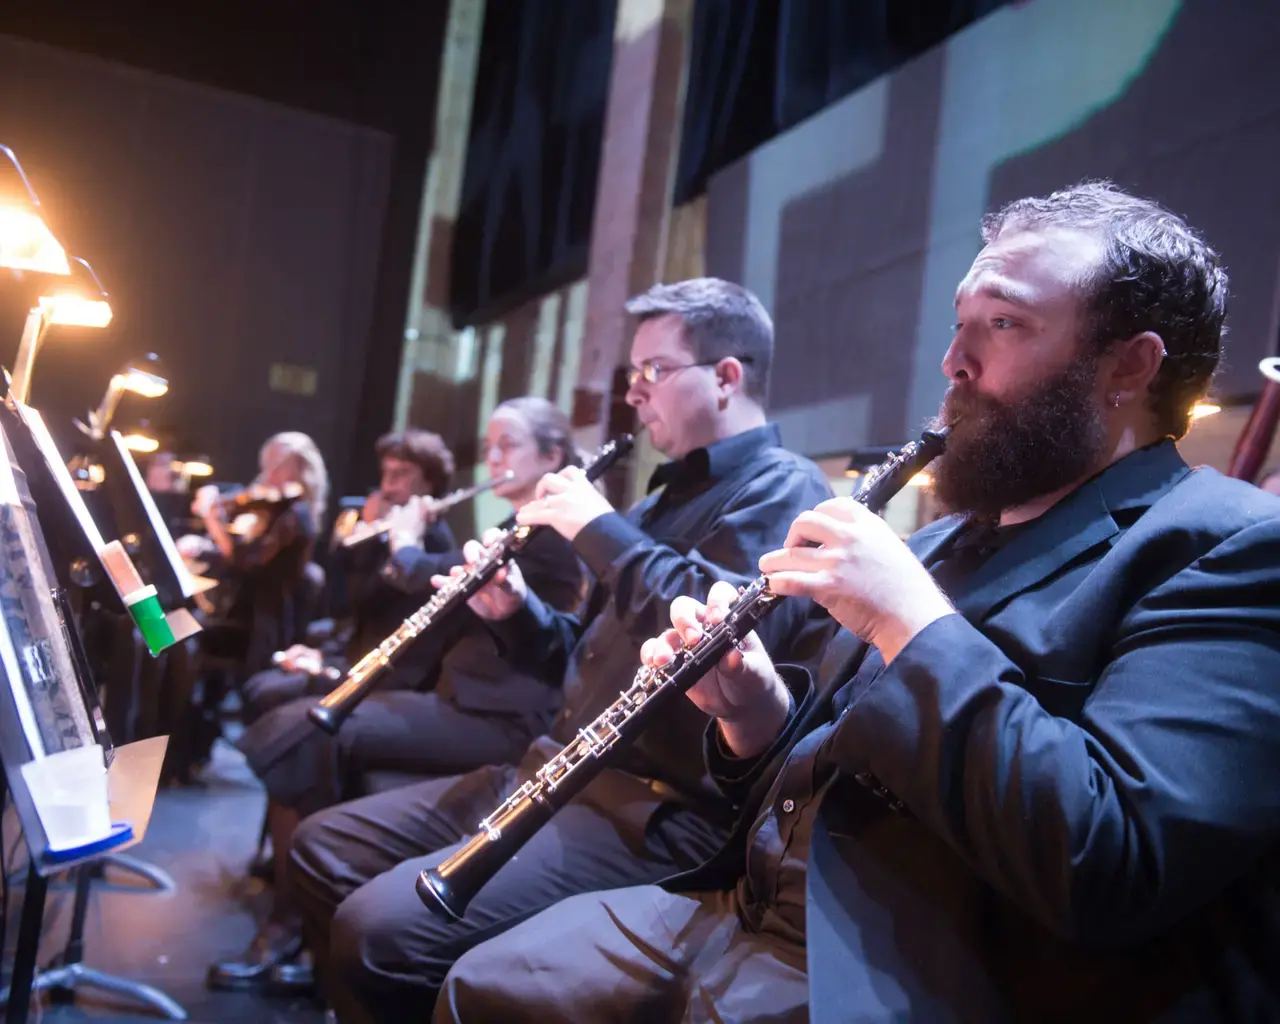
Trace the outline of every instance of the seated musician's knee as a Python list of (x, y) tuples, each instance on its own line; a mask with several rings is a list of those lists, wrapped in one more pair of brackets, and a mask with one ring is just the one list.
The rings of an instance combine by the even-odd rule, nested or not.
[(252, 724), (268, 712), (306, 693), (306, 676), (300, 673), (284, 671), (280, 669), (268, 669), (255, 673), (247, 679), (242, 688), (242, 718), (246, 725)]
[(289, 870), (290, 880), (303, 902), (309, 905), (318, 901), (326, 905), (327, 913), (332, 914), (342, 898), (335, 872), (344, 862), (341, 830), (335, 827), (335, 818), (343, 812), (340, 806), (305, 817), (294, 832), (289, 854)]
[[(486, 943), (474, 948), (463, 955), (448, 972), (436, 1001), (433, 1024), (458, 1024), (490, 1020), (512, 1020), (512, 994), (506, 991), (504, 981), (520, 974), (494, 944)], [(528, 992), (516, 998), (526, 1012), (530, 1010)]]
[(368, 1005), (379, 1000), (426, 999), (441, 987), (455, 954), (448, 953), (448, 924), (436, 921), (409, 891), (408, 898), (398, 872), (389, 872), (360, 887), (343, 901), (334, 915), (330, 930), (328, 956), (329, 966), (342, 986)]

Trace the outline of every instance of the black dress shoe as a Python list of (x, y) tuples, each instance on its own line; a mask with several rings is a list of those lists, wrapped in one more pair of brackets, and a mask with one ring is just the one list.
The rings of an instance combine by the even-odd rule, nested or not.
[(315, 997), (318, 993), (315, 981), (312, 959), (305, 953), (294, 961), (278, 963), (269, 969), (263, 988), (263, 993), (269, 996), (282, 998)]
[(300, 936), (295, 935), (283, 940), (272, 941), (268, 936), (260, 932), (240, 957), (211, 965), (207, 973), (206, 987), (212, 990), (244, 990), (259, 986), (273, 967), (296, 959), (301, 950), (302, 941)]

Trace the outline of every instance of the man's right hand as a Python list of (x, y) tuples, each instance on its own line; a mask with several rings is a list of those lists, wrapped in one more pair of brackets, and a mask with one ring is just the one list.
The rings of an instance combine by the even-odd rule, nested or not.
[(367, 499), (361, 511), (360, 520), (369, 525), (379, 520), (390, 510), (390, 506), (383, 497), (380, 491), (375, 490)]
[(312, 674), (318, 674), (323, 668), (323, 655), (319, 650), (300, 644), (295, 644), (286, 650), (281, 661), (281, 666), (288, 671), (306, 672)]
[(208, 484), (199, 488), (194, 495), (191, 507), (192, 514), (203, 519), (207, 518), (217, 510), (220, 493), (216, 485)]
[[(738, 648), (731, 648), (718, 664), (687, 692), (689, 699), (706, 714), (717, 719), (726, 744), (738, 757), (752, 757), (766, 750), (785, 726), (790, 708), (790, 699), (786, 688), (754, 630), (747, 634)], [(708, 627), (721, 622), (738, 597), (732, 584), (721, 581), (711, 587), (706, 606), (688, 596), (676, 597), (671, 606), (672, 628), (644, 643), (641, 650), (642, 661), (647, 667), (660, 668), (670, 664), (680, 649), (698, 643)]]
[[(488, 621), (499, 621), (509, 618), (522, 608), (527, 602), (528, 589), (518, 566), (514, 561), (509, 561), (491, 580), (469, 599), (468, 604), (479, 617)], [(438, 588), (445, 586), (449, 579), (461, 577), (481, 560), (488, 545), (494, 543), (502, 532), (491, 528), (484, 534), (479, 542), (472, 540), (466, 542), (462, 549), (465, 566), (453, 566), (448, 577), (438, 575), (431, 578), (431, 583)]]

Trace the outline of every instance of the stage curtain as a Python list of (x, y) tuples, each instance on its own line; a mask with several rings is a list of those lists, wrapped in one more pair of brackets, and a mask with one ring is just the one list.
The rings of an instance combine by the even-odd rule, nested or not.
[(487, 5), (459, 213), (455, 226), (449, 289), (451, 316), (456, 327), (488, 323), (524, 301), (581, 277), (586, 271), (612, 54), (616, 0), (505, 0)]
[(941, 41), (1007, 0), (697, 0), (694, 8), (684, 121), (675, 192), (675, 203), (683, 203), (704, 191), (709, 176), (795, 124)]

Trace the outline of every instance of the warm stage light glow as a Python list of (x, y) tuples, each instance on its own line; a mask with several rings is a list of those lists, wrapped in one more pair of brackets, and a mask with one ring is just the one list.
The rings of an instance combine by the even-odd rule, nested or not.
[(51, 274), (67, 275), (71, 272), (65, 252), (39, 215), (29, 210), (6, 205), (0, 207), (0, 267)]
[(47, 294), (40, 297), (39, 303), (50, 324), (99, 328), (105, 327), (111, 322), (112, 312), (106, 293), (89, 264), (75, 256), (71, 261), (70, 281), (57, 283)]
[[(921, 471), (909, 479), (908, 486), (920, 488), (927, 488), (932, 485), (933, 481), (932, 475), (925, 471)], [(851, 479), (857, 479), (864, 474), (862, 470), (849, 467), (844, 472), (845, 477)]]
[(120, 386), (124, 389), (145, 398), (157, 398), (166, 394), (168, 390), (167, 380), (147, 371), (132, 367), (117, 376)]
[(145, 434), (135, 432), (123, 436), (123, 442), (129, 450), (141, 453), (148, 453), (155, 452), (159, 447), (159, 441), (155, 438)]
[(1198, 402), (1192, 408), (1191, 415), (1193, 420), (1216, 414), (1221, 411), (1221, 406), (1211, 402)]
[(46, 312), (50, 324), (55, 325), (100, 328), (106, 327), (111, 322), (112, 314), (110, 305), (104, 300), (86, 298), (82, 296), (58, 292), (39, 297), (39, 305)]
[(22, 169), (17, 157), (9, 147), (0, 145), (0, 267), (48, 274), (67, 275), (72, 272), (65, 252), (42, 218), (39, 202)]
[(207, 477), (213, 475), (213, 467), (210, 463), (203, 461), (187, 461), (183, 462), (174, 462), (173, 468), (177, 473), (192, 477)]

